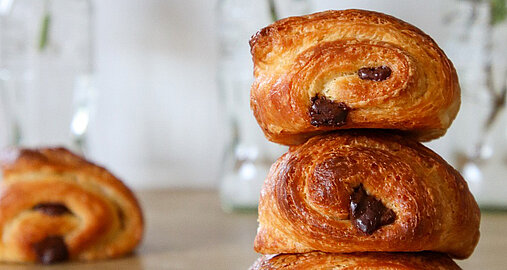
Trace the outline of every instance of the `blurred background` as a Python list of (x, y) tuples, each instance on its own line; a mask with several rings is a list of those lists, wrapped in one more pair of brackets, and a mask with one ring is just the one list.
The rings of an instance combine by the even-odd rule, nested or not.
[(505, 111), (507, 30), (505, 0), (434, 0), (420, 1), (372, 0), (329, 1), (319, 0), (273, 0), (257, 1), (235, 0), (146, 0), (142, 1), (126, 0), (91, 1), (85, 0), (0, 0), (0, 146), (17, 145), (66, 145), (110, 169), (135, 189), (170, 188), (220, 189), (225, 209), (254, 207), (260, 185), (271, 163), (286, 149), (265, 141), (249, 109), (249, 86), (252, 80), (252, 68), (248, 44), (249, 36), (278, 18), (329, 9), (361, 8), (388, 13), (415, 25), (433, 37), (455, 64), (459, 74), (463, 93), (461, 111), (446, 137), (427, 144), (463, 173), (483, 207), (506, 207), (507, 200), (502, 191), (507, 189), (506, 115)]

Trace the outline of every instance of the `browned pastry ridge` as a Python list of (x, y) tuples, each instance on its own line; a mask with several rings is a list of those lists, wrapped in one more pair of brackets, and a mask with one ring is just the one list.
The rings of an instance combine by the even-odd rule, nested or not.
[(365, 253), (335, 254), (316, 252), (311, 253), (293, 254), (265, 255), (258, 259), (249, 270), (280, 270), (284, 269), (297, 270), (313, 270), (330, 269), (337, 270), (341, 269), (358, 270), (362, 269), (367, 270), (371, 269), (406, 270), (460, 270), (461, 268), (449, 257), (443, 254), (426, 252), (416, 253)]
[(34, 150), (24, 149), (10, 149), (0, 154), (0, 163), (3, 170), (3, 180), (0, 186), (0, 231), (2, 236), (0, 244), (0, 261), (9, 262), (38, 262), (47, 264), (70, 260), (92, 260), (116, 257), (129, 253), (139, 244), (143, 234), (143, 219), (140, 207), (132, 192), (118, 179), (105, 169), (97, 166), (62, 148), (47, 148)]
[(304, 16), (283, 19), (259, 31), (250, 41), (255, 80), (251, 89), (251, 107), (258, 122), (268, 139), (274, 142), (289, 145), (298, 145), (312, 136), (329, 130), (359, 128), (393, 129), (402, 130), (417, 140), (426, 141), (442, 136), (455, 118), (460, 106), (460, 88), (454, 67), (444, 53), (430, 37), (417, 28), (396, 18), (380, 13), (361, 10), (343, 10), (322, 12)]
[(480, 210), (461, 175), (435, 153), (419, 143), (399, 135), (363, 130), (359, 131), (344, 131), (313, 137), (301, 146), (294, 146), (274, 163), (262, 188), (259, 209), (259, 226), (255, 242), (255, 250), (261, 254), (299, 253), (318, 251), (337, 253), (378, 251), (399, 252), (433, 251), (447, 253), (456, 258), (465, 258), (471, 255), (479, 239)]

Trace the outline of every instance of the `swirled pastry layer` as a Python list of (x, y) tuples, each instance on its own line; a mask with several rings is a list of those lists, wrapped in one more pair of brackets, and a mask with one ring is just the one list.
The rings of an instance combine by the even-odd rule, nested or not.
[(336, 254), (317, 252), (310, 252), (312, 253), (293, 254), (265, 255), (258, 259), (249, 270), (281, 270), (285, 269), (296, 270), (322, 270), (326, 269), (333, 270), (358, 270), (362, 269), (367, 270), (375, 269), (382, 270), (459, 270), (462, 269), (450, 258), (446, 255), (437, 253), (424, 252), (418, 253), (364, 253)]
[(137, 246), (143, 236), (143, 219), (140, 207), (132, 192), (119, 180), (105, 169), (97, 166), (62, 148), (47, 148), (34, 150), (24, 149), (13, 149), (3, 152), (0, 157), (0, 161), (3, 171), (3, 180), (0, 186), (0, 261), (17, 262), (38, 262), (47, 264), (70, 260), (91, 260), (118, 257), (130, 252)]
[(313, 135), (331, 130), (358, 128), (400, 129), (418, 140), (427, 141), (443, 135), (451, 124), (459, 109), (460, 101), (460, 90), (455, 69), (444, 53), (430, 37), (417, 28), (396, 18), (380, 13), (361, 10), (323, 11), (306, 16), (285, 18), (266, 27), (253, 36), (250, 42), (253, 59), (255, 80), (251, 89), (251, 107), (258, 122), (269, 140), (286, 145), (300, 144)]
[(466, 258), (472, 253), (479, 239), (480, 211), (463, 177), (439, 156), (421, 144), (406, 137), (378, 131), (345, 131), (313, 137), (301, 146), (294, 146), (274, 163), (262, 188), (259, 209), (259, 226), (255, 242), (255, 250), (262, 254), (296, 253), (319, 251), (339, 253), (377, 251), (401, 252), (433, 251), (447, 253), (456, 258)]

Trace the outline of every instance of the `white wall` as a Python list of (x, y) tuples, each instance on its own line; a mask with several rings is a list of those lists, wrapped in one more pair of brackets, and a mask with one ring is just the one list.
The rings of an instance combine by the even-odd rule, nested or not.
[[(202, 0), (177, 1), (173, 0), (115, 0), (101, 1), (95, 0), (95, 33), (97, 84), (99, 92), (96, 115), (91, 128), (91, 155), (96, 161), (105, 165), (121, 176), (131, 185), (137, 187), (181, 187), (188, 186), (211, 187), (217, 184), (221, 156), (226, 136), (215, 82), (216, 50), (214, 1)], [(354, 7), (383, 11), (399, 17), (418, 26), (439, 41), (446, 35), (441, 29), (440, 12), (449, 1), (432, 0), (424, 1), (410, 1), (388, 0), (383, 1), (365, 0), (333, 1), (315, 0), (315, 10), (349, 8)], [(449, 152), (448, 140), (431, 143), (445, 157)]]
[(97, 83), (100, 93), (96, 121), (92, 134), (91, 155), (128, 179), (134, 186), (212, 186), (216, 183), (224, 136), (219, 119), (219, 105), (215, 83), (216, 48), (214, 22), (214, 1), (193, 1), (159, 0), (139, 1), (111, 0), (107, 1), (95, 1), (96, 33), (96, 57)]

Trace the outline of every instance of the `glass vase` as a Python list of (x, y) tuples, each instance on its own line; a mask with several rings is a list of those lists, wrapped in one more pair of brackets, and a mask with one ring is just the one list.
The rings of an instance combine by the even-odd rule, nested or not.
[(250, 109), (249, 102), (250, 87), (253, 81), (253, 69), (248, 41), (252, 35), (278, 18), (294, 15), (300, 15), (309, 12), (309, 2), (304, 0), (268, 1), (220, 0), (217, 7), (219, 52), (219, 61), (217, 78), (221, 101), (227, 117), (229, 141), (225, 150), (221, 176), (220, 193), (223, 209), (227, 211), (253, 211), (257, 208), (260, 190), (263, 182), (272, 164), (287, 148), (268, 142), (257, 123)]
[(507, 52), (505, 48), (507, 43), (506, 0), (462, 0), (453, 2), (453, 7), (445, 18), (445, 25), (448, 31), (444, 49), (454, 63), (459, 76), (462, 93), (462, 103), (460, 111), (448, 135), (444, 139), (453, 138), (447, 141), (451, 147), (451, 156), (450, 161), (462, 174), (467, 181), (481, 208), (498, 208), (507, 209), (507, 197), (504, 193), (507, 188), (507, 117), (505, 109), (507, 86)]
[(95, 91), (93, 86), (92, 41), (92, 6), (89, 0), (5, 0), (0, 3), (0, 104), (7, 127), (7, 144), (28, 146), (57, 145), (65, 146), (81, 153), (86, 147), (86, 134), (90, 118)]

